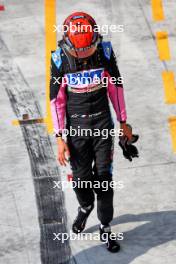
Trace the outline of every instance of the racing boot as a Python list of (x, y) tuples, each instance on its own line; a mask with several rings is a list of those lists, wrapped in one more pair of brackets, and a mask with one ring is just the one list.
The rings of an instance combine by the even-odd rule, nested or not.
[(76, 218), (73, 223), (72, 227), (72, 231), (77, 234), (82, 232), (84, 230), (88, 217), (90, 214), (94, 207), (94, 205), (91, 205), (87, 207), (78, 207), (78, 214)]
[(111, 232), (111, 229), (109, 225), (102, 226), (102, 224), (99, 228), (100, 234), (100, 240), (106, 244), (106, 246), (107, 250), (111, 252), (111, 253), (115, 253), (119, 251), (120, 250), (120, 246), (118, 242), (117, 241), (116, 235)]

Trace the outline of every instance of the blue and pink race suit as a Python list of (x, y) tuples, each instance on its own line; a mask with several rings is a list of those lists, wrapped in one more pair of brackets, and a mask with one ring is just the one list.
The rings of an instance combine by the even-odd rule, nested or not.
[[(64, 42), (60, 41), (58, 49), (52, 53), (51, 62), (50, 97), (51, 105), (51, 109), (55, 134), (57, 135), (62, 132), (64, 128), (70, 129), (70, 127), (77, 128), (98, 129), (101, 131), (105, 129), (109, 130), (114, 127), (111, 116), (110, 105), (110, 101), (115, 111), (117, 120), (122, 123), (127, 120), (125, 105), (123, 85), (123, 80), (120, 75), (117, 65), (115, 56), (110, 42), (101, 42), (92, 56), (86, 59), (77, 59), (70, 55), (64, 47)], [(77, 135), (73, 137), (68, 134), (67, 141), (71, 156), (70, 160), (73, 172), (73, 180), (76, 182), (80, 181), (101, 182), (106, 181), (110, 183), (112, 179), (112, 160), (113, 138), (110, 134), (105, 140), (102, 136), (91, 136)], [(106, 192), (101, 188), (79, 188), (78, 186), (74, 188), (79, 202), (82, 207), (91, 206), (94, 202), (94, 194), (97, 193), (97, 209), (98, 217), (102, 224), (107, 224), (112, 220), (113, 214), (113, 190), (110, 186)]]

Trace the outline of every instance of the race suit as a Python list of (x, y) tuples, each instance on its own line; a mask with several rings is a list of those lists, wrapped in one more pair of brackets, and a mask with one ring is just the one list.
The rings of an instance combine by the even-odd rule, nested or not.
[[(77, 129), (91, 129), (91, 131), (98, 131), (106, 130), (110, 131), (114, 126), (111, 116), (109, 101), (111, 102), (116, 114), (118, 122), (125, 122), (127, 117), (126, 113), (122, 81), (117, 65), (115, 56), (110, 42), (106, 42), (102, 41), (93, 55), (86, 59), (78, 59), (70, 55), (66, 50), (64, 46), (64, 42), (60, 41), (57, 51), (52, 52), (51, 59), (50, 101), (55, 134), (57, 135), (62, 132), (64, 128), (70, 129), (71, 127)], [(95, 194), (97, 195), (97, 212), (100, 222), (105, 225), (111, 221), (113, 216), (113, 188), (109, 186), (107, 190), (103, 189), (103, 181), (109, 184), (112, 180), (112, 164), (113, 142), (113, 136), (109, 133), (107, 139), (99, 134), (96, 136), (88, 133), (84, 135), (67, 136), (67, 141), (70, 152), (70, 161), (73, 173), (73, 182), (91, 182), (92, 184), (80, 187), (78, 186), (73, 189), (82, 208), (94, 204)], [(106, 80), (105, 84), (103, 84), (103, 80)]]

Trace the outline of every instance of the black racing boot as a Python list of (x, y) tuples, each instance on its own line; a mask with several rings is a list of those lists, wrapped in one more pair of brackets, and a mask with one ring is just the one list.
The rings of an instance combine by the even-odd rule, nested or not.
[(94, 205), (91, 205), (87, 207), (78, 207), (78, 214), (76, 218), (73, 223), (72, 227), (72, 231), (77, 234), (82, 232), (84, 230), (88, 217), (90, 214), (94, 207)]
[(99, 229), (100, 233), (100, 240), (106, 244), (107, 250), (111, 252), (111, 253), (115, 253), (119, 251), (120, 250), (120, 246), (115, 235), (111, 231), (111, 229), (109, 225), (108, 225), (101, 227), (101, 225)]

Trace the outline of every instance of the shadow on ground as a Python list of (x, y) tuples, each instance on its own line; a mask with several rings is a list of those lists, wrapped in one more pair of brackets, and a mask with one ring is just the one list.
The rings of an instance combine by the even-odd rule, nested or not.
[[(145, 222), (135, 228), (124, 233), (124, 239), (121, 243), (122, 249), (118, 254), (112, 254), (108, 252), (104, 249), (104, 245), (96, 246), (85, 250), (76, 255), (75, 254), (75, 259), (79, 261), (81, 259), (85, 258), (85, 254), (89, 263), (108, 263), (113, 263), (117, 262), (121, 264), (127, 264), (131, 262), (138, 257), (144, 255), (148, 251), (153, 248), (168, 242), (171, 241), (176, 240), (176, 211), (163, 211), (161, 212), (154, 212), (135, 215), (130, 214), (121, 216), (113, 220), (112, 225), (118, 225), (128, 223), (141, 222)], [(98, 231), (98, 224), (84, 231), (88, 233)], [(167, 255), (167, 247), (165, 252), (160, 251), (159, 257), (165, 256)]]

